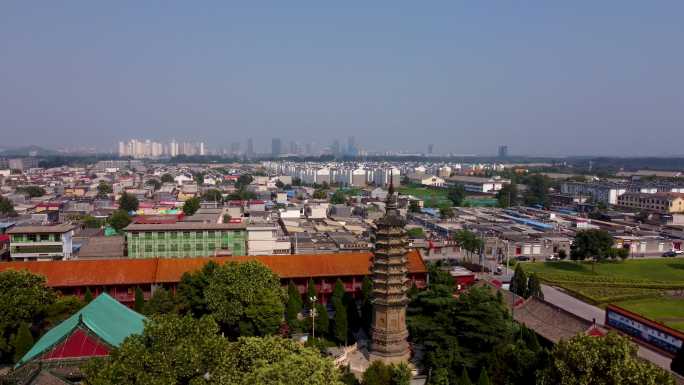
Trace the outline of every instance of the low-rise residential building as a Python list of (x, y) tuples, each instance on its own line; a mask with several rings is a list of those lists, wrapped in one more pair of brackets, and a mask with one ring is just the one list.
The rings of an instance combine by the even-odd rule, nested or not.
[(653, 193), (633, 193), (629, 192), (619, 196), (618, 198), (617, 205), (623, 207), (639, 210), (649, 211), (663, 214), (680, 213), (684, 212), (684, 194), (682, 193), (661, 192)]
[(248, 255), (252, 256), (261, 255), (283, 255), (292, 253), (290, 239), (283, 234), (282, 230), (278, 224), (273, 222), (266, 222), (262, 223), (251, 224), (247, 226), (247, 245)]
[(446, 179), (450, 185), (457, 184), (462, 184), (466, 192), (483, 193), (489, 193), (493, 194), (501, 190), (503, 186), (510, 183), (510, 181), (506, 179), (496, 178), (490, 178), (470, 176), (460, 175), (455, 175)]
[(12, 228), (6, 232), (10, 237), (10, 255), (13, 260), (21, 260), (25, 261), (38, 260), (42, 261), (49, 260), (71, 259), (73, 250), (72, 238), (74, 233), (75, 226), (68, 224), (58, 224), (60, 225), (36, 226), (18, 226)]
[(128, 254), (128, 258), (177, 257), (228, 256), (247, 255), (246, 240), (246, 225), (242, 223), (213, 223), (191, 222), (178, 222), (167, 224), (132, 224), (124, 228)]
[(627, 186), (607, 183), (590, 183), (569, 181), (561, 184), (561, 193), (576, 197), (585, 198), (591, 196), (594, 202), (601, 202), (606, 204), (615, 205), (618, 203), (618, 197), (627, 192)]

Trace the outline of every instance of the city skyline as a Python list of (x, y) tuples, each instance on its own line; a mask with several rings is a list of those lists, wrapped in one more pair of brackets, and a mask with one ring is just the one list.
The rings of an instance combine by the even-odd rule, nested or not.
[(505, 142), (514, 154), (541, 155), (682, 155), (683, 119), (681, 113), (683, 79), (679, 74), (684, 58), (675, 48), (684, 36), (678, 16), (684, 9), (684, 4), (673, 2), (654, 5), (608, 1), (600, 3), (577, 2), (563, 6), (537, 4), (533, 7), (505, 4), (439, 4), (428, 7), (417, 4), (325, 7), (317, 4), (295, 7), (274, 3), (256, 6), (170, 4), (162, 9), (149, 5), (128, 6), (120, 4), (98, 6), (84, 2), (61, 7), (36, 8), (20, 2), (4, 6), (0, 21), (4, 58), (0, 75), (0, 124), (4, 145), (60, 147), (75, 144), (109, 148), (123, 137), (200, 138), (207, 143), (229, 146), (235, 137), (253, 137), (256, 152), (267, 152), (272, 137), (326, 144), (352, 135), (369, 151), (425, 152), (428, 144), (435, 143), (435, 153), (488, 154)]

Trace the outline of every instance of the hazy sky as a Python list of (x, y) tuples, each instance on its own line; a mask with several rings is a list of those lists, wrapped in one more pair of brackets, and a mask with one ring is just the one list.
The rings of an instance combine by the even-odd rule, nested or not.
[(6, 1), (0, 1), (0, 146), (89, 144), (114, 148), (116, 141), (132, 137), (156, 139), (203, 139), (211, 146), (254, 138), (257, 150), (265, 150), (273, 137), (328, 144), (337, 136), (344, 143), (351, 134), (365, 148), (372, 150), (397, 149), (424, 151), (428, 143), (435, 143), (435, 152), (494, 153), (498, 144), (508, 144), (512, 154), (684, 155), (684, 1), (577, 0), (571, 1), (247, 1), (239, 3), (228, 1)]

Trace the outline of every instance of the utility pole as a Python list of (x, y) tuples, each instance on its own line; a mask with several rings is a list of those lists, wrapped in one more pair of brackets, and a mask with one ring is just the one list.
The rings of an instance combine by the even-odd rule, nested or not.
[(312, 320), (312, 339), (316, 340), (315, 339), (315, 325), (316, 307), (316, 303), (317, 297), (314, 295), (309, 298), (311, 302), (311, 309), (310, 309)]

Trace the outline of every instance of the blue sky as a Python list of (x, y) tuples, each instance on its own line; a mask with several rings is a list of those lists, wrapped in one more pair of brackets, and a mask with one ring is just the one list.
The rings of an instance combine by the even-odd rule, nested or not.
[(437, 152), (493, 154), (499, 144), (508, 144), (512, 154), (549, 155), (684, 155), (684, 22), (684, 1), (586, 1), (559, 2), (503, 1), (379, 1), (375, 2), (265, 1), (252, 2), (94, 1), (0, 1), (0, 128), (3, 145), (50, 145), (89, 144), (113, 148), (116, 141), (130, 137), (158, 139), (205, 140), (214, 146), (254, 138), (258, 150), (266, 150), (272, 137), (324, 144), (353, 135), (364, 148), (375, 150), (397, 149), (423, 151), (432, 142)]

